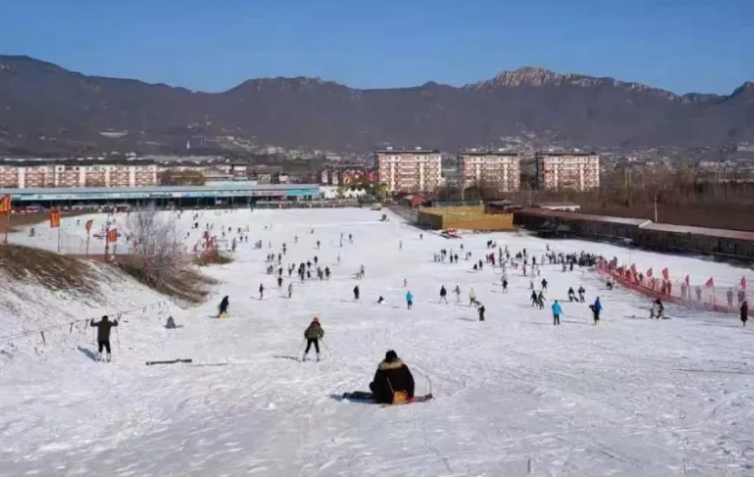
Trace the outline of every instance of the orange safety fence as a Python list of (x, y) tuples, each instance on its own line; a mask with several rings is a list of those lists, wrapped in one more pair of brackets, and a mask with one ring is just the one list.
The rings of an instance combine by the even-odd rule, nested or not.
[[(618, 266), (616, 260), (609, 262), (603, 259), (598, 262), (596, 269), (597, 273), (628, 289), (649, 297), (691, 308), (731, 314), (740, 314), (740, 306), (744, 300), (748, 301), (745, 276), (741, 279), (739, 289), (728, 288), (721, 290), (714, 285), (714, 278), (710, 277), (704, 284), (700, 285), (691, 284), (689, 275), (683, 280), (673, 280), (669, 278), (667, 268), (663, 269), (660, 277), (654, 277), (651, 267), (646, 273), (639, 273), (634, 266)], [(749, 306), (748, 315), (754, 317), (754, 310)]]

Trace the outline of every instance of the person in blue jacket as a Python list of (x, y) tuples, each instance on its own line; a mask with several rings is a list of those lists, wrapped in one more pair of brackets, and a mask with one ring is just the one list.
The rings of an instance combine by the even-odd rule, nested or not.
[(558, 301), (559, 300), (555, 300), (552, 306), (553, 318), (553, 324), (556, 325), (560, 325), (560, 317), (563, 313), (562, 307), (561, 306)]
[(413, 298), (414, 298), (411, 292), (412, 291), (407, 291), (405, 298), (406, 298), (407, 308), (410, 310), (412, 308), (413, 302)]
[(602, 307), (601, 302), (599, 297), (597, 297), (595, 301), (591, 306), (590, 304), (590, 308), (593, 314), (593, 318), (595, 326), (599, 321), (600, 317), (600, 314), (603, 308)]

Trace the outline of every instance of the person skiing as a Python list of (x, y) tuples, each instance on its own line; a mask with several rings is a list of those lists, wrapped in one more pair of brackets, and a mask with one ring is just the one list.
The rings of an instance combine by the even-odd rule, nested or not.
[(478, 308), (479, 321), (485, 321), (485, 312), (486, 310), (483, 304), (479, 303)]
[(508, 293), (508, 282), (506, 278), (503, 278), (502, 283), (502, 289), (503, 293)]
[(407, 305), (407, 309), (411, 310), (412, 309), (413, 301), (414, 298), (412, 293), (410, 292), (412, 291), (407, 291), (405, 297)]
[(475, 292), (473, 287), (472, 287), (469, 292), (469, 306), (473, 306), (473, 305), (477, 304), (477, 301)]
[(584, 286), (580, 286), (578, 290), (580, 304), (585, 302), (585, 298), (584, 293), (585, 295), (585, 289), (582, 287)]
[(354, 300), (355, 301), (359, 301), (360, 297), (360, 290), (358, 285), (356, 285), (353, 290)]
[(259, 289), (259, 299), (260, 301), (263, 300), (264, 295), (264, 291), (265, 289), (263, 284), (260, 284)]
[(118, 327), (118, 321), (109, 321), (108, 315), (104, 315), (99, 322), (95, 322), (93, 318), (90, 322), (90, 326), (98, 328), (97, 332), (98, 354), (98, 359), (102, 361), (102, 352), (104, 348), (107, 353), (107, 362), (111, 361), (111, 352), (110, 337), (111, 327)]
[(414, 379), (408, 367), (397, 355), (395, 351), (389, 350), (386, 354), (384, 360), (380, 363), (372, 381), (369, 385), (370, 391), (372, 392), (375, 402), (379, 404), (399, 404), (408, 402), (414, 397), (415, 385)]
[(745, 326), (748, 319), (748, 304), (746, 299), (744, 299), (741, 304), (740, 309), (740, 318), (742, 322), (743, 326)]
[(461, 291), (459, 285), (456, 285), (454, 292), (456, 295), (457, 303), (461, 303)]
[(547, 285), (548, 283), (546, 279), (542, 279), (541, 283), (542, 287), (542, 290), (547, 290)]
[(656, 318), (659, 319), (663, 318), (664, 306), (659, 298), (654, 300), (651, 307), (650, 312), (650, 319)]
[(307, 342), (307, 344), (301, 361), (306, 361), (307, 357), (312, 345), (314, 345), (317, 358), (317, 361), (320, 361), (320, 355), (319, 340), (323, 339), (324, 335), (324, 331), (321, 325), (318, 317), (314, 317), (312, 321), (303, 334)]
[(293, 287), (292, 283), (294, 282), (289, 282), (288, 289), (288, 297), (289, 299), (292, 298)]
[(600, 319), (600, 314), (603, 308), (602, 307), (601, 302), (599, 297), (597, 297), (595, 301), (591, 307), (590, 307), (593, 313), (593, 318), (595, 326), (599, 321)]
[(554, 300), (554, 302), (551, 308), (552, 308), (553, 318), (553, 324), (556, 325), (560, 325), (560, 317), (563, 313), (562, 307), (561, 306), (558, 301), (559, 300)]
[(279, 289), (280, 288), (282, 287), (283, 280), (282, 276), (278, 276), (277, 281)]
[(530, 297), (532, 307), (537, 306), (538, 306), (538, 295), (536, 291), (534, 290), (532, 290)]
[(574, 289), (571, 287), (569, 287), (568, 292), (567, 291), (568, 295), (569, 302), (572, 302), (576, 300), (576, 297)]
[(228, 311), (229, 303), (229, 297), (225, 296), (221, 301), (218, 308), (218, 318), (223, 318), (227, 315)]
[(448, 304), (447, 297), (446, 299), (447, 293), (447, 291), (443, 284), (440, 290), (440, 303), (444, 302), (443, 301), (447, 304)]

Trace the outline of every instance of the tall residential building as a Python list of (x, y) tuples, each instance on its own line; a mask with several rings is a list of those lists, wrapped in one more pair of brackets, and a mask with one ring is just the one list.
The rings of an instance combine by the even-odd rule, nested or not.
[(68, 162), (58, 161), (44, 164), (32, 163), (25, 164), (13, 163), (0, 163), (0, 187), (8, 188), (91, 187), (136, 187), (157, 185), (157, 165), (141, 161), (138, 165), (124, 164), (92, 163), (77, 161)]
[(458, 161), (459, 181), (463, 188), (474, 186), (490, 189), (500, 192), (512, 192), (520, 190), (520, 157), (518, 153), (499, 150), (485, 150), (471, 149), (459, 152)]
[(387, 186), (387, 192), (432, 192), (442, 184), (441, 167), (442, 160), (440, 150), (428, 150), (420, 148), (410, 149), (396, 149), (389, 147), (385, 149), (376, 151), (379, 173), (379, 181)]
[(598, 188), (600, 183), (600, 171), (599, 156), (592, 152), (536, 152), (536, 164), (537, 180), (539, 188), (548, 190), (571, 189), (582, 191)]

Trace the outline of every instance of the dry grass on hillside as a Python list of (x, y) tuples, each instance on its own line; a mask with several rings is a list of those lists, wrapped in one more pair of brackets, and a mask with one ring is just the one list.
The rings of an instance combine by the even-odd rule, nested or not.
[(40, 249), (18, 245), (0, 245), (0, 272), (4, 272), (11, 278), (19, 281), (36, 282), (51, 290), (59, 290), (74, 291), (85, 294), (93, 295), (99, 293), (95, 269), (90, 264), (83, 260)]
[(163, 294), (194, 304), (202, 303), (211, 291), (211, 286), (217, 284), (216, 280), (205, 276), (194, 270), (186, 269), (169, 277), (163, 284), (154, 283), (148, 269), (137, 257), (129, 256), (122, 256), (117, 259), (116, 265), (127, 274), (143, 284)]
[(216, 252), (204, 253), (194, 258), (194, 264), (202, 267), (212, 265), (223, 265), (231, 263), (233, 260), (233, 258), (225, 254), (215, 251)]

